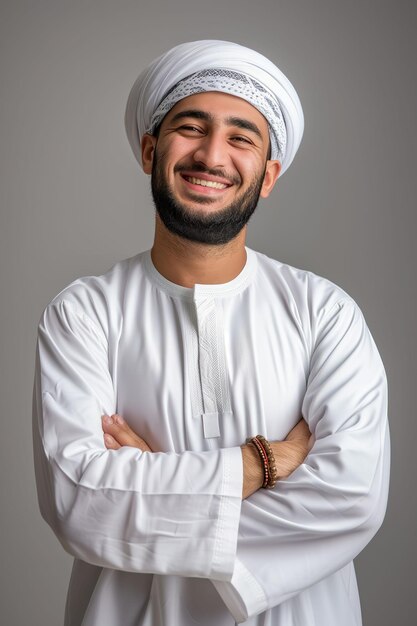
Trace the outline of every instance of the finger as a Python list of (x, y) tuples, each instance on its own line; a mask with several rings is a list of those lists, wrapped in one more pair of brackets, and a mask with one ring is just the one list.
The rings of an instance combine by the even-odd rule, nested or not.
[(135, 437), (133, 431), (128, 430), (126, 423), (122, 420), (121, 416), (116, 415), (109, 416), (103, 416), (102, 421), (102, 426), (104, 433), (111, 435), (120, 445), (132, 445)]
[(144, 439), (139, 436), (129, 425), (124, 419), (121, 415), (116, 414), (113, 417), (115, 421), (115, 426), (121, 430), (115, 433), (119, 435), (120, 431), (120, 443), (123, 445), (128, 445), (139, 448), (143, 451), (152, 451), (151, 449)]
[(110, 435), (108, 434), (104, 434), (104, 442), (107, 449), (116, 450), (120, 449), (121, 447), (117, 441)]
[(122, 416), (117, 414), (114, 414), (110, 416), (104, 415), (102, 417), (102, 422), (103, 430), (107, 432), (110, 428), (114, 432), (119, 432), (124, 431), (133, 437), (137, 436), (136, 434), (129, 426)]
[(128, 425), (124, 419), (119, 415), (116, 414), (111, 416), (103, 416), (102, 424), (104, 432), (111, 435), (117, 442), (121, 446), (127, 446), (139, 448), (143, 451), (151, 451), (149, 447), (144, 440), (137, 435)]

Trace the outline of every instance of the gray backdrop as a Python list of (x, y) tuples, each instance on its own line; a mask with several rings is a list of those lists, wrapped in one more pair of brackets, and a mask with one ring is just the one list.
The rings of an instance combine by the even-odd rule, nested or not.
[(166, 49), (182, 41), (205, 38), (229, 39), (253, 47), (274, 59), (295, 84), (306, 112), (306, 130), (300, 152), (269, 200), (260, 206), (250, 225), (249, 245), (285, 262), (314, 271), (341, 285), (360, 304), (382, 355), (389, 379), (393, 463), (390, 504), (383, 528), (356, 561), (366, 626), (385, 626), (414, 623), (415, 603), (416, 510), (415, 467), (416, 415), (414, 410), (416, 335), (415, 233), (416, 161), (416, 3), (411, 0), (213, 0), (141, 1), (75, 0), (12, 0), (0, 2), (1, 125), (0, 246), (1, 314), (1, 516), (1, 623), (7, 625), (55, 626), (61, 624), (71, 562), (38, 514), (32, 466), (31, 431), (31, 398), (36, 328), (42, 309), (57, 292), (77, 276), (103, 272), (116, 261), (151, 246), (153, 230), (153, 215), (147, 178), (140, 173), (124, 135), (123, 118), (127, 94), (141, 67)]

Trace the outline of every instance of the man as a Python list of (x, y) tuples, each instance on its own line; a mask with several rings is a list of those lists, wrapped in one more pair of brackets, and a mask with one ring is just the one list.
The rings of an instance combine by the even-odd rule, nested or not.
[(62, 291), (46, 309), (40, 321), (34, 399), (34, 445), (40, 509), (66, 550), (75, 557), (66, 610), (66, 626), (232, 625), (237, 622), (279, 626), (357, 626), (362, 622), (352, 559), (365, 547), (383, 522), (388, 488), (389, 454), (385, 374), (378, 352), (358, 307), (342, 289), (312, 273), (292, 268), (245, 247), (247, 223), (261, 197), (267, 197), (296, 154), (303, 131), (303, 114), (295, 89), (277, 67), (258, 53), (229, 42), (205, 41), (182, 44), (162, 55), (141, 74), (132, 89), (126, 111), (126, 129), (134, 154), (151, 180), (156, 217), (153, 249), (118, 264), (104, 276), (81, 278)]

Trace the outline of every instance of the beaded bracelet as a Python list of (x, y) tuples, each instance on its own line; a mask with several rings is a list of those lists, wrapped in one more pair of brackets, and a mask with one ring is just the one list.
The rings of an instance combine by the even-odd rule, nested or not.
[(264, 473), (264, 478), (262, 486), (264, 488), (272, 488), (275, 486), (278, 479), (278, 474), (274, 455), (271, 447), (267, 439), (261, 435), (260, 435), (246, 439), (246, 443), (254, 445), (259, 455), (262, 462)]
[(247, 439), (246, 443), (254, 445), (260, 457), (263, 466), (264, 478), (262, 487), (266, 489), (269, 481), (269, 464), (267, 454), (261, 443), (257, 437), (253, 437)]
[(261, 435), (257, 435), (256, 439), (257, 438), (263, 446), (266, 452), (268, 460), (269, 478), (267, 488), (274, 488), (278, 480), (278, 471), (276, 465), (275, 457), (270, 444), (266, 438)]

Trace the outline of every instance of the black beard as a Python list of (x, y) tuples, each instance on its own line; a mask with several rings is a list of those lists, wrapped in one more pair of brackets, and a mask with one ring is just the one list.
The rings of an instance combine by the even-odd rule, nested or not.
[[(155, 207), (159, 216), (167, 229), (174, 234), (182, 238), (196, 242), (213, 245), (225, 244), (234, 239), (248, 222), (257, 206), (265, 172), (258, 178), (254, 179), (248, 189), (232, 203), (212, 214), (200, 215), (186, 208), (175, 199), (165, 177), (155, 149), (152, 169), (151, 184), (152, 194)], [(214, 174), (201, 165), (195, 163), (190, 171), (197, 172), (202, 172)], [(201, 196), (201, 203), (208, 203), (212, 200)]]

